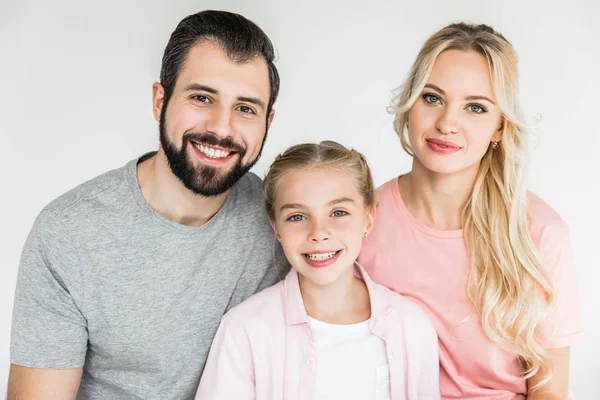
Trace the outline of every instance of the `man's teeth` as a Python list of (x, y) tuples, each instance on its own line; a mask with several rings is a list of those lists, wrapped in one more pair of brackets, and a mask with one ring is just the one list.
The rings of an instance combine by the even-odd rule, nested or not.
[(323, 260), (331, 258), (337, 254), (337, 251), (333, 251), (335, 252), (326, 253), (312, 254), (305, 254), (306, 257), (311, 260)]
[(211, 158), (222, 158), (226, 157), (231, 153), (226, 151), (220, 150), (216, 150), (213, 148), (208, 147), (200, 144), (193, 143), (194, 146), (200, 151), (207, 156)]

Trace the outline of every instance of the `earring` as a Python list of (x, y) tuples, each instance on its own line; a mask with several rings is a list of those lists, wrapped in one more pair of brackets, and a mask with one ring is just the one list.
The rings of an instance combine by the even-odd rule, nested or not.
[(365, 238), (369, 236), (369, 233), (366, 231), (365, 230), (364, 236)]
[(492, 142), (492, 149), (495, 150), (497, 149), (499, 145), (498, 142)]

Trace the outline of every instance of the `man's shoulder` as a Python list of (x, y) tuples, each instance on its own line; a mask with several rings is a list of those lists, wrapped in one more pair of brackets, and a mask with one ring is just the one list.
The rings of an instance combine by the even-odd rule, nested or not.
[(252, 172), (248, 172), (234, 185), (228, 195), (228, 201), (233, 205), (229, 209), (240, 217), (244, 216), (253, 218), (253, 220), (257, 218), (264, 221), (268, 224), (268, 220), (266, 212), (262, 182), (262, 179)]
[(128, 164), (122, 167), (108, 171), (89, 180), (73, 188), (50, 202), (44, 209), (44, 211), (51, 212), (61, 217), (68, 217), (71, 213), (76, 213), (81, 209), (94, 204), (98, 205), (118, 201), (119, 196), (122, 196), (123, 190), (127, 183), (127, 170), (130, 166), (129, 162)]
[(250, 201), (262, 204), (264, 199), (263, 188), (263, 183), (262, 179), (252, 172), (248, 172), (236, 183), (232, 189), (232, 193), (235, 197), (240, 199), (245, 202)]

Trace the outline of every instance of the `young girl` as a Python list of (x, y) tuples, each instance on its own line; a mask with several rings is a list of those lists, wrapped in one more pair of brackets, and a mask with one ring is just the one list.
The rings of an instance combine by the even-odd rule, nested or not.
[(526, 191), (524, 170), (526, 158), (527, 131), (517, 103), (517, 69), (515, 52), (507, 40), (488, 26), (461, 24), (449, 25), (430, 37), (421, 50), (397, 99), (395, 127), (404, 148), (413, 158), (412, 171), (384, 184), (377, 192), (379, 207), (373, 234), (365, 241), (359, 260), (375, 281), (417, 301), (428, 313), (436, 327), (440, 343), (440, 388), (443, 399), (566, 399), (568, 391), (569, 346), (580, 339), (582, 329), (579, 317), (574, 269), (567, 228), (557, 213), (536, 196)]
[(295, 145), (276, 158), (264, 181), (267, 211), (276, 235), (292, 268), (285, 280), (249, 299), (225, 315), (213, 343), (197, 394), (197, 399), (326, 400), (439, 399), (439, 366), (435, 330), (425, 313), (414, 303), (373, 282), (356, 261), (363, 239), (371, 230), (375, 211), (374, 188), (368, 165), (361, 154), (333, 142)]

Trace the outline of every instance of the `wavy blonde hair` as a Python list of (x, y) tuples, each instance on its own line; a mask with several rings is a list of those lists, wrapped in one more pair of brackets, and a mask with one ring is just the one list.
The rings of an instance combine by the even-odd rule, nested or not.
[(490, 146), (481, 161), (472, 192), (463, 210), (462, 219), (466, 245), (470, 259), (470, 268), (467, 281), (467, 292), (476, 312), (480, 315), (483, 328), (488, 337), (503, 348), (519, 356), (524, 368), (523, 378), (528, 379), (541, 371), (544, 377), (534, 390), (548, 382), (552, 375), (553, 369), (546, 352), (535, 338), (554, 301), (555, 294), (549, 273), (543, 264), (530, 235), (525, 171), (527, 155), (527, 137), (528, 129), (517, 102), (517, 57), (511, 44), (500, 34), (488, 26), (458, 23), (447, 26), (431, 36), (420, 51), (393, 103), (394, 126), (405, 151), (413, 157), (414, 153), (407, 140), (408, 112), (422, 92), (438, 55), (445, 50), (471, 51), (480, 54), (487, 60), (496, 100), (503, 115), (502, 138), (495, 150)]
[(266, 208), (269, 218), (275, 222), (275, 207), (280, 181), (290, 172), (297, 171), (302, 169), (327, 168), (345, 171), (353, 175), (359, 192), (363, 197), (365, 208), (372, 209), (375, 205), (375, 190), (371, 172), (365, 157), (359, 152), (353, 149), (349, 149), (334, 141), (324, 141), (319, 143), (306, 143), (293, 146), (275, 158), (265, 178), (263, 184)]

